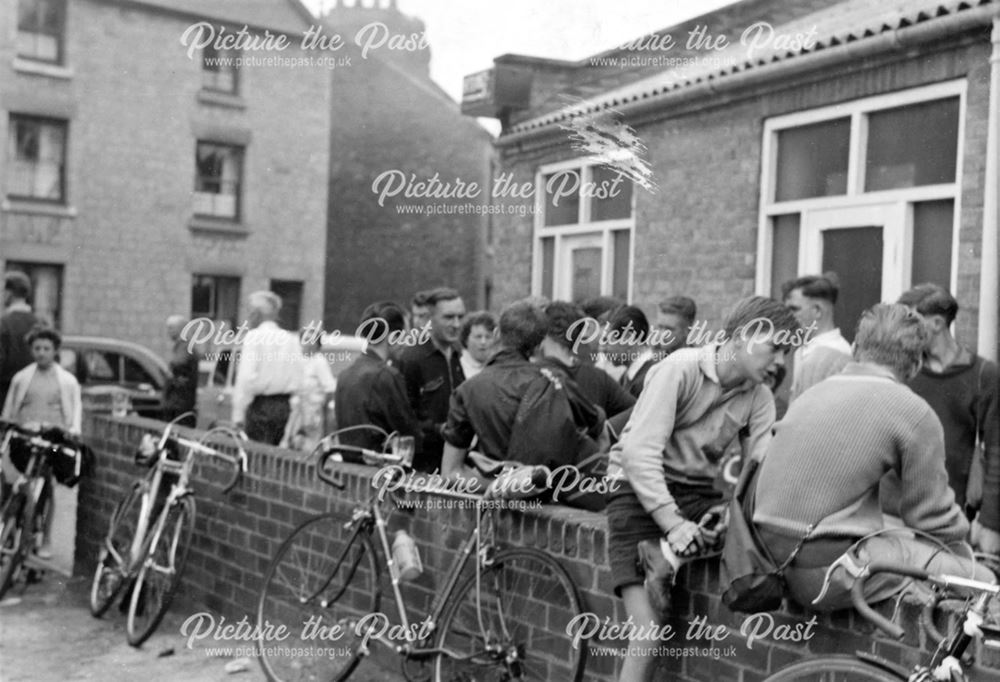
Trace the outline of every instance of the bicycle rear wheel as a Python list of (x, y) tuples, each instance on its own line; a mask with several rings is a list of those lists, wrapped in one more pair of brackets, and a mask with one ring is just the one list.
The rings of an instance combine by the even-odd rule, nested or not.
[(188, 495), (174, 502), (166, 512), (167, 518), (159, 535), (154, 538), (140, 569), (132, 590), (126, 625), (127, 638), (130, 645), (138, 647), (154, 632), (168, 609), (173, 595), (179, 583), (190, 545), (194, 526), (195, 512), (194, 499)]
[(587, 656), (587, 644), (585, 640), (576, 646), (568, 632), (570, 622), (582, 613), (581, 600), (569, 574), (557, 561), (545, 552), (532, 548), (514, 548), (500, 551), (490, 565), (482, 569), (480, 599), (477, 606), (476, 573), (468, 576), (449, 599), (441, 621), (437, 646), (455, 655), (439, 654), (434, 661), (434, 679), (438, 682), (504, 680), (563, 680), (580, 682)]
[(0, 598), (1, 600), (16, 579), (28, 549), (27, 542), (30, 532), (25, 534), (22, 513), (27, 505), (27, 497), (23, 489), (13, 494), (7, 501), (0, 512)]
[[(142, 498), (140, 486), (136, 485), (129, 492), (118, 504), (111, 518), (108, 533), (100, 550), (90, 593), (90, 612), (95, 617), (100, 617), (112, 603), (124, 584), (129, 570), (131, 546), (135, 536)], [(107, 550), (108, 543), (112, 546), (117, 555)]]
[[(332, 682), (346, 679), (360, 662), (355, 626), (360, 618), (378, 612), (380, 597), (378, 564), (374, 548), (366, 529), (345, 529), (343, 515), (325, 514), (305, 520), (282, 544), (267, 570), (259, 599), (257, 619), (259, 655), (262, 667), (268, 678), (274, 682), (313, 681)], [(289, 636), (280, 641), (276, 634), (278, 628), (284, 628)], [(335, 636), (333, 628), (339, 628), (339, 636)]]
[(766, 678), (765, 682), (898, 682), (907, 678), (849, 655), (836, 655), (809, 660), (794, 664)]

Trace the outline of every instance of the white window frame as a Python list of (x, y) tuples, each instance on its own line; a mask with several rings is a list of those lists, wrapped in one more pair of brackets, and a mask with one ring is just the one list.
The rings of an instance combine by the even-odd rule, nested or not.
[[(772, 220), (775, 216), (821, 209), (862, 207), (868, 205), (895, 203), (905, 207), (905, 221), (900, 235), (887, 235), (887, 241), (902, 240), (902, 261), (895, 266), (907, 281), (902, 284), (905, 289), (917, 283), (909, 283), (912, 255), (913, 203), (945, 199), (953, 200), (954, 209), (949, 289), (953, 291), (957, 288), (959, 257), (959, 243), (967, 97), (967, 80), (959, 79), (771, 118), (765, 121), (762, 148), (762, 174), (759, 215), (755, 290), (759, 295), (770, 296), (773, 240)], [(959, 100), (956, 170), (955, 181), (951, 183), (868, 192), (864, 192), (865, 152), (867, 145), (868, 115), (888, 109), (956, 96)], [(782, 130), (846, 117), (850, 118), (847, 188), (844, 194), (778, 202), (773, 199), (776, 185), (777, 161), (777, 135)], [(799, 270), (805, 268), (807, 259), (800, 230)]]
[(635, 220), (637, 185), (625, 176), (625, 180), (633, 183), (629, 218), (590, 222), (591, 202), (589, 198), (580, 197), (577, 222), (556, 226), (544, 226), (546, 196), (544, 184), (544, 176), (563, 170), (578, 170), (581, 174), (581, 186), (592, 179), (592, 169), (605, 163), (600, 157), (582, 157), (575, 159), (543, 165), (536, 169), (535, 180), (535, 199), (531, 289), (533, 295), (538, 296), (542, 294), (543, 257), (542, 238), (554, 237), (553, 280), (553, 298), (560, 299), (559, 284), (563, 276), (560, 266), (563, 240), (568, 237), (598, 233), (602, 235), (602, 262), (601, 295), (610, 295), (613, 284), (613, 235), (615, 231), (627, 229), (629, 233), (628, 275), (627, 301), (632, 302), (634, 282)]

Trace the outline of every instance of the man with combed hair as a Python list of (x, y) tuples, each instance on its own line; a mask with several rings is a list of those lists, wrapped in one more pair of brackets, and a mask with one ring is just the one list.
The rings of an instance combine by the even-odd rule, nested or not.
[(792, 362), (792, 379), (789, 401), (793, 401), (810, 387), (828, 377), (841, 371), (851, 359), (850, 345), (842, 335), (834, 320), (834, 309), (839, 293), (839, 281), (835, 273), (829, 272), (822, 275), (804, 276), (783, 285), (785, 303), (793, 311), (800, 326), (809, 332), (805, 344), (795, 350)]
[[(945, 544), (961, 545), (970, 527), (949, 486), (944, 461), (944, 437), (940, 421), (928, 404), (905, 385), (919, 370), (927, 336), (919, 317), (900, 304), (879, 304), (863, 314), (855, 337), (854, 360), (842, 372), (813, 387), (794, 402), (776, 431), (758, 472), (753, 520), (779, 566), (798, 548), (798, 553), (784, 573), (791, 597), (811, 609), (830, 610), (849, 606), (852, 581), (844, 568), (834, 569), (832, 585), (817, 604), (827, 569), (856, 542), (860, 561), (882, 560), (985, 580), (993, 580), (988, 569), (973, 570), (973, 561), (941, 551), (939, 544), (900, 530), (887, 532), (879, 498), (880, 482), (889, 473), (900, 481), (899, 513), (903, 524)], [(866, 600), (873, 602), (890, 597), (904, 587), (905, 578), (881, 573), (866, 582)]]
[(687, 346), (691, 327), (695, 322), (697, 310), (696, 303), (691, 298), (684, 296), (671, 296), (660, 303), (656, 321), (656, 327), (660, 334), (660, 342), (656, 350), (658, 357), (664, 357), (675, 351)]
[(248, 332), (241, 347), (233, 393), (232, 421), (245, 429), (250, 439), (274, 445), (281, 443), (291, 411), (291, 398), (299, 391), (304, 373), (301, 346), (297, 335), (281, 329), (276, 322), (281, 306), (281, 298), (271, 291), (257, 291), (249, 295)]
[[(998, 372), (996, 363), (978, 356), (959, 344), (950, 331), (959, 309), (958, 301), (943, 287), (929, 283), (919, 285), (903, 294), (898, 302), (913, 309), (923, 318), (928, 340), (922, 369), (909, 383), (910, 388), (931, 406), (941, 421), (945, 438), (945, 465), (958, 505), (979, 510), (979, 527), (974, 534), (976, 543), (987, 553), (1000, 553), (1000, 417), (998, 413)], [(971, 491), (981, 499), (967, 500), (971, 467), (976, 453), (977, 442), (982, 445), (986, 459), (985, 472), (979, 471)]]

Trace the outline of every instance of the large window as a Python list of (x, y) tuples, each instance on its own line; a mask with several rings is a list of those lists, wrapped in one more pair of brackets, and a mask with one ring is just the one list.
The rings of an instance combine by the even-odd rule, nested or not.
[(780, 297), (780, 284), (797, 276), (835, 270), (840, 277), (843, 291), (834, 314), (843, 332), (849, 336), (860, 310), (880, 300), (894, 300), (913, 284), (930, 281), (954, 290), (960, 183), (965, 81), (955, 81), (771, 119), (765, 126), (757, 292)]
[(237, 60), (240, 54), (238, 50), (218, 50), (211, 44), (202, 49), (202, 85), (204, 89), (214, 91), (233, 94), (238, 93), (239, 82), (238, 77)]
[(17, 38), (17, 55), (23, 58), (58, 64), (63, 62), (63, 31), (65, 22), (66, 0), (17, 0), (18, 13)]
[(240, 279), (235, 277), (195, 274), (192, 278), (191, 302), (192, 318), (204, 317), (217, 321), (224, 321), (235, 327), (239, 311), (240, 291)]
[(236, 221), (240, 218), (240, 200), (244, 151), (242, 147), (211, 142), (199, 141), (196, 147), (196, 175), (194, 195), (194, 214), (201, 216), (206, 216)]
[(8, 145), (7, 196), (12, 198), (38, 200), (65, 203), (65, 181), (67, 126), (65, 121), (15, 114), (11, 114), (9, 121)]
[(633, 183), (627, 176), (604, 166), (575, 161), (541, 168), (536, 180), (536, 203), (533, 290), (535, 294), (557, 299), (580, 301), (599, 295), (613, 295), (626, 300), (630, 298), (633, 228)]

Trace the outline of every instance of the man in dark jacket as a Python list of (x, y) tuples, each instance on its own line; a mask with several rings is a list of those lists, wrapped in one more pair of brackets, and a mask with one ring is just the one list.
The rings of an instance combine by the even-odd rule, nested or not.
[(419, 345), (406, 348), (399, 358), (399, 368), (405, 381), (408, 399), (421, 425), (423, 443), (414, 460), (414, 468), (420, 471), (430, 473), (440, 469), (444, 443), (441, 433), (448, 415), (449, 403), (452, 393), (465, 379), (460, 360), (461, 348), (459, 343), (462, 321), (466, 311), (464, 304), (457, 291), (447, 288), (439, 288), (426, 293), (425, 300), (431, 311), (430, 340)]
[(5, 399), (13, 376), (19, 371), (33, 362), (31, 350), (27, 340), (27, 335), (39, 322), (28, 303), (31, 293), (31, 281), (24, 273), (15, 271), (6, 274), (4, 280), (3, 303), (3, 313), (0, 317), (0, 406)]
[[(389, 364), (389, 334), (402, 332), (406, 326), (404, 313), (395, 303), (379, 302), (368, 306), (362, 314), (359, 333), (370, 340), (362, 355), (338, 376), (335, 397), (335, 415), (338, 429), (355, 426), (368, 425), (376, 426), (389, 433), (395, 432), (405, 436), (412, 436), (419, 442), (420, 430), (417, 418), (407, 398), (403, 377), (397, 369)], [(382, 449), (383, 439), (375, 430), (358, 430), (341, 434), (342, 443), (378, 450)]]

